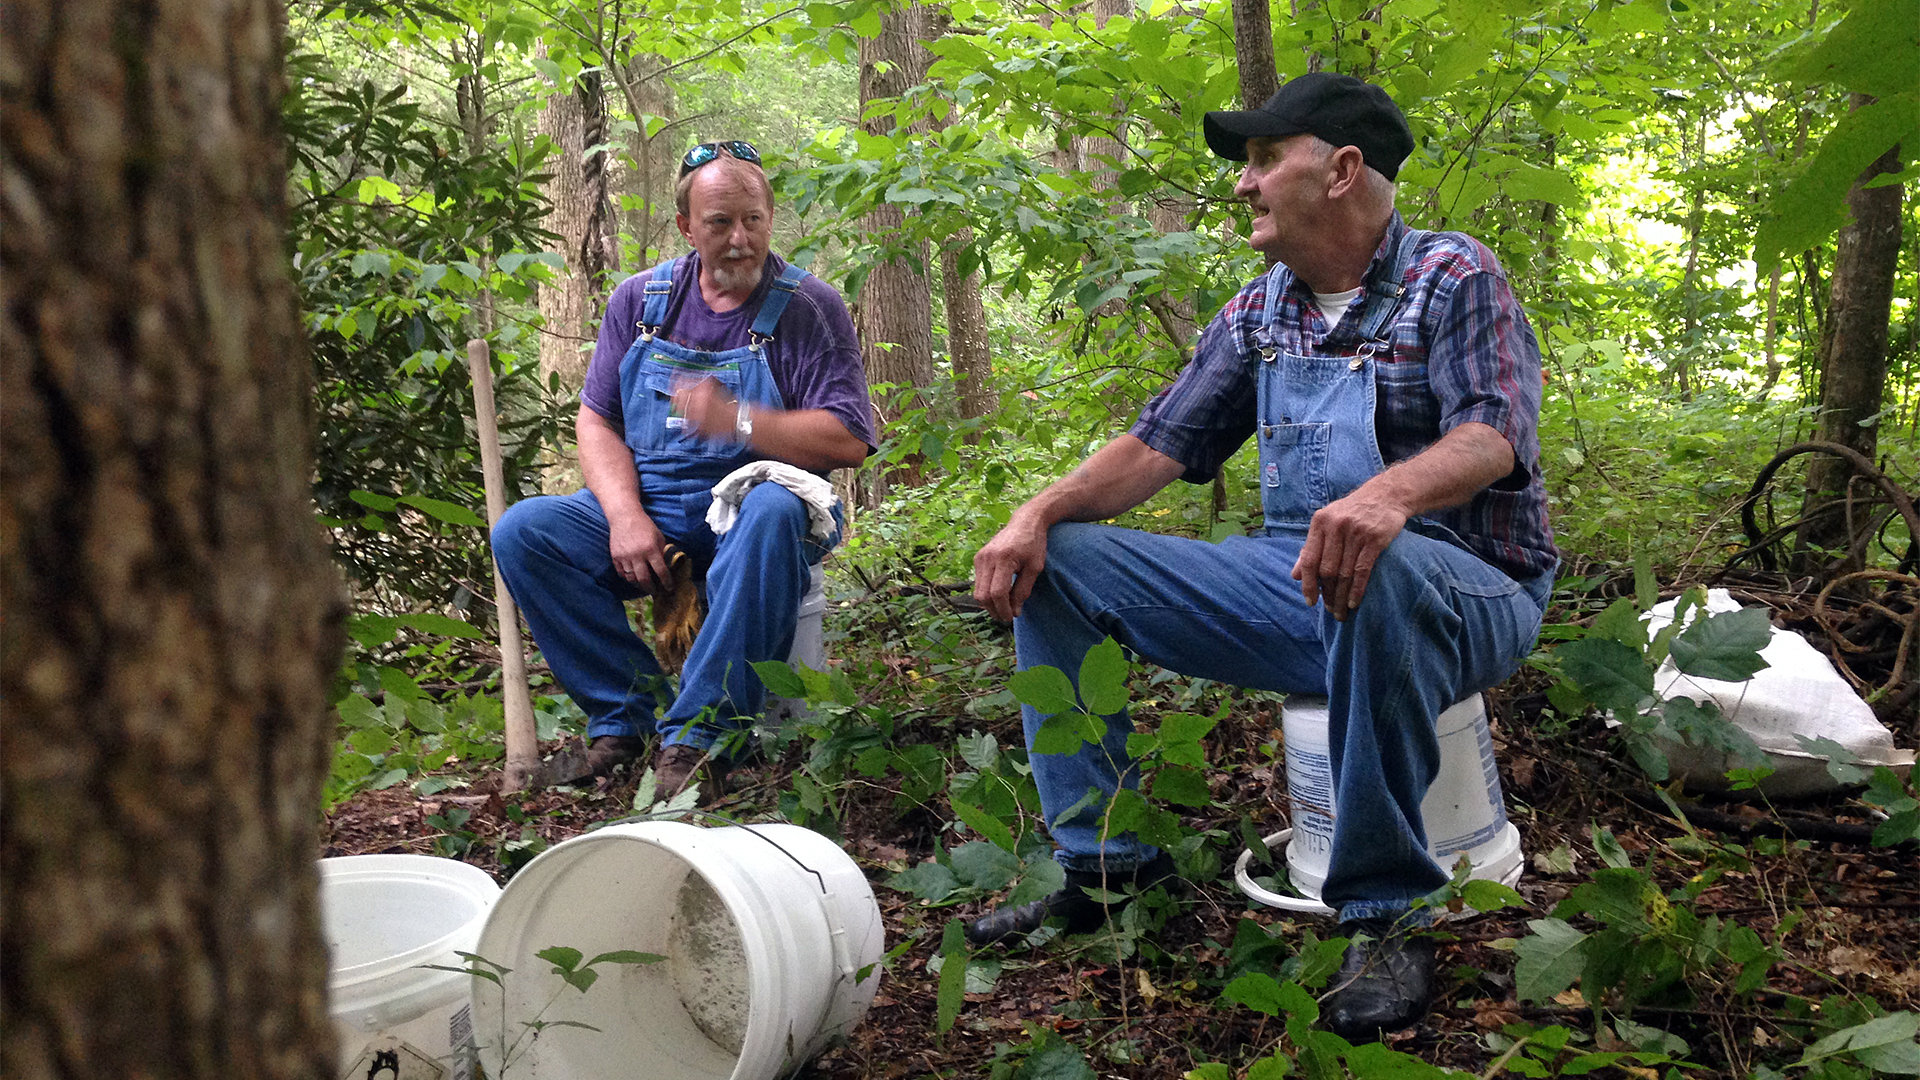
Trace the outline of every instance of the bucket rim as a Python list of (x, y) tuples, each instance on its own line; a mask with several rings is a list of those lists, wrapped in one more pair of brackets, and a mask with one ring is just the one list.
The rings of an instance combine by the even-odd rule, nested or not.
[[(460, 941), (475, 942), (502, 889), (485, 870), (456, 859), (407, 853), (366, 854), (318, 859), (323, 898), (328, 882), (339, 885), (398, 880), (427, 881), (448, 887), (448, 892), (474, 901), (475, 908), (468, 918), (454, 929), (413, 947), (375, 959), (330, 970), (329, 989), (337, 994), (416, 968), (437, 958), (459, 959), (452, 955)], [(423, 980), (457, 976), (456, 972), (422, 971)]]

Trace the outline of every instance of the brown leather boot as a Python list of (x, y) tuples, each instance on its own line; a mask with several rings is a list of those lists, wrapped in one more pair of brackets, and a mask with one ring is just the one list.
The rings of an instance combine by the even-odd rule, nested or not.
[(663, 748), (654, 758), (655, 800), (667, 800), (677, 795), (691, 783), (700, 782), (703, 803), (724, 795), (725, 763), (701, 749), (688, 745), (670, 745)]
[(593, 777), (608, 778), (619, 765), (635, 762), (646, 749), (647, 740), (637, 736), (603, 735), (592, 738), (587, 753), (587, 761)]

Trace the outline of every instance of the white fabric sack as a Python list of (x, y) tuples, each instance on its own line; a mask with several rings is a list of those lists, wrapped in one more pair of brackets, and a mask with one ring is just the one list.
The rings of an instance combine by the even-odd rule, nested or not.
[(713, 498), (706, 515), (707, 524), (716, 535), (724, 535), (737, 520), (740, 506), (751, 489), (764, 481), (776, 483), (797, 495), (807, 505), (811, 536), (823, 541), (832, 536), (836, 527), (832, 512), (839, 502), (831, 484), (827, 480), (794, 466), (779, 461), (763, 460), (745, 465), (725, 477), (711, 489)]
[[(1805, 750), (1795, 736), (1829, 739), (1849, 749), (1869, 769), (1876, 765), (1912, 766), (1914, 752), (1895, 748), (1892, 734), (1825, 657), (1797, 632), (1773, 628), (1769, 643), (1759, 654), (1770, 664), (1746, 682), (1719, 681), (1681, 674), (1669, 657), (1655, 673), (1655, 693), (1662, 701), (1684, 696), (1697, 702), (1713, 701), (1728, 720), (1749, 735), (1765, 754), (1773, 773), (1757, 786), (1770, 799), (1803, 796), (1834, 790), (1842, 786), (1826, 769), (1828, 758)], [(1688, 787), (1697, 790), (1724, 790), (1727, 770), (1741, 765), (1723, 752), (1662, 738), (1657, 740), (1675, 776), (1683, 776)], [(1673, 623), (1677, 599), (1657, 604), (1647, 616), (1649, 635)], [(1741, 605), (1723, 588), (1708, 590), (1707, 611), (1714, 614), (1741, 610)], [(1698, 616), (1698, 608), (1689, 612), (1688, 623)]]

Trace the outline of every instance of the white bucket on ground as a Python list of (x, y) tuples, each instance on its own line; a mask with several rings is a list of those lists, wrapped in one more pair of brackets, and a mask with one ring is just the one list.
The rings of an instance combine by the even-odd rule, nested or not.
[(397, 1080), (472, 1080), (474, 1057), (468, 977), (460, 972), (433, 970), (420, 965), (464, 966), (457, 952), (473, 952), (488, 913), (502, 890), (484, 870), (456, 860), (401, 853), (328, 858), (319, 861), (321, 913), (331, 958), (330, 1011), (340, 1043), (340, 1077), (365, 1076), (375, 1056), (391, 1056)]
[[(504, 1055), (514, 1079), (558, 1080), (610, 1077), (673, 1080), (767, 1080), (786, 1075), (860, 1020), (876, 990), (885, 935), (871, 887), (849, 856), (825, 836), (786, 823), (704, 829), (675, 821), (614, 825), (567, 841), (538, 856), (508, 883), (481, 935), (477, 954), (512, 969), (503, 989), (476, 979), (473, 989), (480, 1058), (489, 1076), (499, 1076)], [(605, 964), (585, 994), (566, 987), (535, 954), (556, 945), (580, 950), (586, 958), (627, 949), (666, 958), (651, 964)], [(598, 1031), (552, 1025), (556, 1020), (589, 1025)], [(534, 1038), (528, 1024), (547, 1024)]]
[[(824, 640), (823, 616), (826, 606), (824, 583), (824, 568), (820, 563), (811, 567), (809, 589), (800, 601), (794, 643), (787, 662), (797, 668), (803, 665), (812, 669), (824, 671), (827, 665)], [(809, 711), (802, 700), (768, 695), (763, 713), (765, 723), (776, 724), (786, 719), (807, 715)]]
[[(1482, 695), (1476, 694), (1444, 710), (1435, 723), (1441, 750), (1440, 769), (1421, 806), (1431, 854), (1449, 872), (1463, 853), (1471, 860), (1471, 877), (1514, 884), (1524, 868), (1518, 830), (1507, 818)], [(1333, 910), (1319, 900), (1329, 867), (1335, 809), (1328, 739), (1328, 705), (1324, 697), (1288, 697), (1282, 709), (1285, 763), (1293, 827), (1265, 838), (1266, 845), (1285, 848), (1289, 882), (1302, 896), (1285, 896), (1257, 886), (1250, 873), (1252, 851), (1243, 852), (1235, 863), (1235, 878), (1244, 895), (1266, 905), (1307, 913), (1331, 914)]]

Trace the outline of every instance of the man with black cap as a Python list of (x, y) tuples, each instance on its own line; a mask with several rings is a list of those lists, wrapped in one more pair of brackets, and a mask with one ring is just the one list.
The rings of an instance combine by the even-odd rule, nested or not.
[[(1452, 703), (1507, 678), (1532, 648), (1557, 563), (1538, 464), (1539, 352), (1535, 338), (1492, 252), (1466, 235), (1409, 230), (1394, 209), (1394, 178), (1415, 145), (1403, 114), (1381, 89), (1347, 76), (1317, 73), (1291, 80), (1258, 109), (1207, 113), (1204, 133), (1215, 154), (1245, 164), (1234, 192), (1253, 209), (1250, 246), (1278, 261), (1237, 295), (1202, 333), (1193, 361), (1124, 434), (1021, 507), (975, 558), (975, 595), (995, 617), (1014, 620), (1019, 665), (1049, 665), (1075, 676), (1088, 649), (1109, 635), (1141, 659), (1194, 676), (1276, 691), (1327, 696), (1336, 821), (1324, 897), (1352, 943), (1324, 1013), (1330, 1028), (1351, 1039), (1371, 1039), (1419, 1020), (1431, 995), (1434, 955), (1415, 902), (1448, 879), (1429, 854), (1419, 806), (1438, 766), (1437, 715)], [(1097, 929), (1113, 911), (1112, 896), (1172, 876), (1171, 858), (1129, 833), (1104, 836), (1103, 813), (1113, 790), (1139, 781), (1126, 747), (1131, 721), (1114, 714), (1100, 743), (1030, 759), (1067, 887), (1039, 901), (995, 910), (967, 927), (975, 944), (1014, 938), (1054, 919), (1072, 933)], [(1094, 524), (1139, 504), (1175, 478), (1207, 483), (1249, 435), (1256, 438), (1265, 528), (1218, 544)], [(1029, 707), (1024, 716), (1029, 747), (1043, 718)]]

